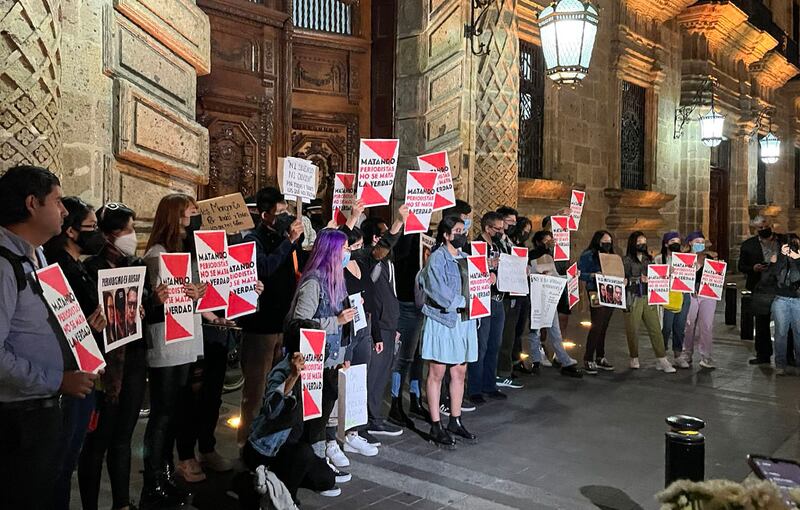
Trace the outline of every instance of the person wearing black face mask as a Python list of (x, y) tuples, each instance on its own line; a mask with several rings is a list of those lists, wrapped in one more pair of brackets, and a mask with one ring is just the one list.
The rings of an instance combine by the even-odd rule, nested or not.
[[(663, 306), (662, 329), (665, 350), (669, 348), (670, 339), (677, 368), (684, 368), (679, 359), (682, 352), (690, 301), (687, 297), (680, 293), (670, 292), (670, 303)], [(682, 251), (682, 237), (678, 231), (669, 231), (662, 236), (662, 250), (657, 262), (661, 264), (671, 264), (672, 253), (678, 253)]]
[[(775, 235), (769, 223), (764, 217), (759, 215), (754, 218), (750, 223), (751, 228), (756, 232), (754, 236), (744, 241), (741, 246), (738, 264), (738, 270), (747, 276), (745, 287), (753, 293), (761, 281), (763, 274), (770, 268), (770, 260), (779, 253), (779, 247), (775, 239)], [(755, 336), (754, 340), (755, 352), (755, 357), (748, 362), (753, 365), (769, 364), (772, 356), (772, 338), (770, 326), (771, 318), (770, 314), (755, 315)]]
[[(93, 208), (78, 197), (63, 197), (62, 202), (68, 214), (63, 223), (61, 233), (53, 238), (44, 245), (45, 256), (50, 263), (58, 263), (65, 275), (94, 333), (101, 336), (106, 324), (106, 319), (98, 300), (97, 283), (89, 274), (79, 258), (84, 255), (92, 255), (98, 253), (104, 245), (103, 235), (97, 228), (97, 218)], [(70, 491), (72, 474), (75, 469), (91, 415), (94, 410), (95, 399), (92, 393), (84, 399), (63, 396), (61, 408), (64, 416), (64, 425), (58, 451), (54, 453), (55, 462), (60, 466), (54, 497), (54, 508), (69, 509)]]
[(595, 232), (589, 245), (581, 255), (578, 264), (578, 268), (580, 272), (580, 279), (585, 282), (589, 294), (590, 312), (592, 325), (587, 337), (584, 359), (584, 370), (586, 374), (596, 375), (598, 370), (613, 371), (614, 367), (609, 363), (605, 356), (605, 337), (614, 309), (609, 307), (599, 306), (596, 297), (597, 288), (595, 275), (602, 272), (599, 253), (613, 253), (613, 237), (610, 232), (603, 230)]

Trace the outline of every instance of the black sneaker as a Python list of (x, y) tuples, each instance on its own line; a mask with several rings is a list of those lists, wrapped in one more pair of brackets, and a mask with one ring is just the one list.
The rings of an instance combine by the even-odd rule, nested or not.
[(468, 397), (469, 402), (478, 407), (482, 405), (487, 403), (486, 399), (480, 394), (476, 394), (478, 395), (472, 395)]
[(378, 447), (381, 446), (381, 442), (372, 435), (366, 430), (359, 430), (358, 435), (367, 441), (368, 444)]
[(583, 371), (585, 374), (592, 375), (597, 375), (598, 373), (598, 368), (595, 362), (589, 361), (584, 361), (584, 366)]
[(555, 358), (553, 358), (552, 362), (551, 360), (552, 367), (557, 368), (562, 368), (562, 364)]
[(503, 393), (499, 390), (494, 390), (496, 391), (486, 393), (486, 396), (491, 399), (500, 400), (505, 400), (509, 397), (504, 393)]
[(608, 359), (604, 357), (596, 360), (595, 364), (598, 370), (610, 371), (614, 371), (615, 369), (613, 365), (607, 360)]
[(367, 431), (370, 434), (378, 436), (380, 435), (389, 436), (398, 436), (402, 435), (403, 431), (401, 427), (394, 425), (383, 420), (378, 420), (369, 423)]
[(747, 362), (751, 365), (755, 365), (770, 364), (770, 360), (768, 359), (752, 358)]
[(344, 483), (349, 482), (352, 478), (351, 474), (338, 468), (333, 464), (331, 463), (329, 459), (325, 459), (329, 467), (333, 472), (335, 476), (336, 483)]
[(471, 412), (475, 411), (477, 407), (474, 403), (470, 401), (470, 399), (465, 397), (462, 401), (461, 408), (462, 412)]
[(536, 373), (533, 367), (528, 367), (524, 362), (518, 361), (513, 366), (513, 371), (524, 374), (531, 375)]
[(579, 367), (578, 369), (577, 363), (569, 366), (563, 367), (560, 369), (560, 373), (565, 376), (576, 378), (583, 378), (583, 372)]

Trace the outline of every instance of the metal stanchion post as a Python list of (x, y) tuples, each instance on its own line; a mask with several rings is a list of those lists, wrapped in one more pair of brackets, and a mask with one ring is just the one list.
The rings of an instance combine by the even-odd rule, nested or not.
[(741, 305), (740, 328), (740, 339), (745, 340), (753, 340), (754, 336), (754, 318), (751, 307), (752, 295), (750, 291), (744, 290), (741, 294)]
[(705, 439), (700, 430), (705, 427), (704, 421), (698, 418), (684, 415), (669, 416), (666, 420), (671, 429), (665, 433), (665, 487), (670, 485), (673, 481), (684, 479), (692, 481), (702, 481), (704, 477), (704, 465)]
[(736, 325), (737, 308), (738, 292), (736, 283), (726, 283), (725, 298), (725, 325)]

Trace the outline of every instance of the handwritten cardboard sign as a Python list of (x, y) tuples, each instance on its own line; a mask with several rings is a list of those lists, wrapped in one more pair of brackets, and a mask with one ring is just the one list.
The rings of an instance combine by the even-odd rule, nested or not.
[(227, 247), (227, 236), (225, 230), (216, 230), (212, 231), (198, 231), (194, 232), (196, 252), (196, 256), (200, 281), (207, 284), (206, 294), (198, 302), (196, 312), (223, 310), (227, 308), (227, 302), (230, 290), (230, 280)]
[(555, 244), (553, 258), (556, 261), (569, 261), (570, 257), (570, 241), (569, 220), (569, 216), (551, 216), (551, 223), (552, 233)]
[(310, 162), (304, 159), (292, 157), (279, 158), (278, 166), (281, 170), (280, 180), (281, 184), (281, 190), (287, 200), (301, 199), (302, 201), (307, 203), (316, 198), (317, 190), (317, 174), (318, 168)]
[(676, 292), (685, 293), (693, 293), (695, 290), (696, 276), (695, 266), (697, 255), (688, 253), (672, 253), (671, 264), (671, 290)]
[(405, 202), (409, 209), (409, 213), (404, 228), (404, 234), (423, 233), (427, 232), (430, 223), (436, 191), (435, 192), (437, 178), (439, 174), (435, 172), (424, 172), (408, 171), (407, 176)]
[(184, 285), (191, 283), (190, 262), (190, 253), (161, 253), (160, 258), (159, 275), (160, 281), (168, 286), (168, 297), (164, 305), (165, 327), (165, 340), (167, 344), (178, 341), (192, 339), (194, 335), (194, 301), (185, 294)]
[(222, 229), (231, 234), (254, 228), (254, 224), (240, 192), (200, 201), (198, 202), (198, 206), (202, 219), (202, 224), (204, 228), (211, 229)]
[(367, 364), (357, 364), (345, 369), (340, 369), (338, 373), (338, 424), (337, 437), (344, 438), (346, 432), (367, 423), (368, 418), (367, 405)]
[(360, 145), (357, 197), (368, 207), (380, 206), (389, 204), (395, 176), (399, 143), (399, 139), (362, 139)]
[(467, 256), (468, 265), (469, 285), (469, 319), (475, 319), (491, 315), (491, 281), (486, 256)]
[(669, 272), (669, 265), (665, 264), (650, 264), (648, 267), (648, 279), (647, 283), (648, 291), (648, 305), (664, 305), (669, 303), (669, 291), (670, 287)]
[(572, 190), (570, 206), (570, 214), (568, 224), (570, 232), (578, 230), (584, 204), (586, 192), (578, 190)]
[(98, 270), (98, 297), (107, 321), (107, 325), (103, 333), (105, 353), (143, 337), (140, 311), (146, 268), (142, 266), (136, 267), (126, 267)]
[(322, 416), (322, 399), (324, 356), (326, 334), (324, 330), (306, 329), (300, 329), (300, 351), (305, 361), (304, 367), (301, 373), (302, 388), (303, 420), (305, 421)]
[(539, 274), (531, 274), (530, 277), (529, 289), (531, 302), (531, 318), (530, 328), (534, 330), (551, 327), (556, 313), (558, 303), (560, 299), (567, 281), (564, 277)]
[(355, 181), (356, 175), (351, 173), (336, 173), (334, 179), (334, 186), (332, 200), (332, 216), (338, 226), (345, 225), (351, 215), (352, 209), (355, 202)]
[(258, 280), (256, 262), (255, 241), (228, 246), (228, 266), (230, 281), (230, 286), (226, 311), (226, 318), (230, 320), (253, 313), (257, 310), (259, 296), (255, 289)]
[(579, 282), (577, 263), (573, 263), (567, 270), (567, 287), (569, 303), (569, 308), (571, 309), (580, 301)]
[[(80, 370), (95, 373), (107, 366), (94, 338), (92, 331), (76, 297), (59, 264), (53, 264), (35, 272), (41, 285), (43, 296), (64, 334)], [(45, 324), (40, 325), (44, 328), (49, 327)]]
[(699, 295), (700, 296), (717, 300), (721, 300), (723, 291), (727, 267), (727, 263), (723, 261), (717, 261), (706, 259), (701, 277)]
[(420, 156), (417, 158), (420, 171), (427, 172), (434, 172), (438, 173), (438, 178), (436, 182), (436, 193), (433, 206), (433, 211), (439, 211), (454, 206), (456, 201), (451, 169), (447, 151), (442, 151)]

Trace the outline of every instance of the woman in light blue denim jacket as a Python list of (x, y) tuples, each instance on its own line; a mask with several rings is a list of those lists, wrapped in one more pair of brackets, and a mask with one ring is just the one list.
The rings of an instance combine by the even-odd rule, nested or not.
[[(432, 423), (430, 435), (432, 443), (454, 449), (455, 440), (451, 434), (472, 442), (476, 441), (476, 436), (465, 429), (461, 421), (461, 404), (463, 400), (466, 363), (476, 361), (478, 350), (476, 320), (462, 320), (461, 314), (466, 308), (467, 302), (462, 285), (467, 277), (457, 259), (462, 258), (461, 249), (466, 243), (463, 220), (458, 217), (446, 217), (438, 224), (437, 247), (432, 253), (424, 270), (419, 273), (418, 282), (426, 297), (421, 311), (425, 317), (423, 325), (421, 358), (430, 361), (426, 389)], [(439, 413), (440, 388), (448, 365), (450, 369), (451, 380), (449, 385), (451, 406), (450, 420), (446, 429), (442, 428)]]

